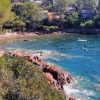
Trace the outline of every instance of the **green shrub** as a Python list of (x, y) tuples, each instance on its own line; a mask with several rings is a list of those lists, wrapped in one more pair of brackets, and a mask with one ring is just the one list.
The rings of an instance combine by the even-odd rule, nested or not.
[[(1, 81), (0, 90), (0, 100), (31, 100), (65, 100), (65, 94), (64, 96), (63, 92), (58, 91), (49, 85), (41, 69), (38, 68), (38, 66), (36, 66), (29, 62), (24, 59), (25, 58), (19, 57), (9, 57), (8, 55), (4, 55), (4, 56), (0, 58), (0, 83)], [(15, 74), (16, 73), (18, 74)]]

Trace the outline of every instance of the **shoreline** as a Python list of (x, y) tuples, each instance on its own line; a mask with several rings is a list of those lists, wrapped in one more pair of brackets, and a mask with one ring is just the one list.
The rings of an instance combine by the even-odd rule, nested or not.
[[(48, 37), (55, 37), (56, 38), (60, 36), (69, 35), (73, 34), (74, 35), (73, 33), (67, 33), (59, 31), (58, 32), (54, 32), (47, 34), (49, 33), (45, 34), (47, 33), (43, 34), (42, 32), (38, 32), (40, 34), (37, 34), (37, 32), (21, 32), (22, 33), (14, 32), (10, 33), (0, 34), (0, 43), (3, 44), (1, 43), (6, 43), (11, 41), (12, 42), (19, 40), (28, 41), (29, 38), (30, 40), (33, 39), (38, 39), (45, 38), (45, 36)], [(77, 34), (76, 33), (76, 35), (77, 35)]]
[[(57, 37), (55, 36), (66, 35), (74, 35), (78, 36), (76, 35), (84, 36), (84, 35), (77, 33), (73, 34), (75, 33), (70, 33), (59, 31), (55, 32), (54, 32), (47, 34), (49, 33), (45, 34), (47, 33), (43, 34), (42, 32), (20, 32), (22, 33), (14, 32), (10, 33), (0, 34), (0, 39), (1, 43), (3, 41), (13, 40), (22, 39), (32, 38), (36, 38), (44, 36), (53, 36)], [(99, 34), (97, 35), (92, 35), (93, 36), (100, 36)], [(90, 36), (90, 35), (86, 35), (86, 36)]]
[(20, 34), (16, 32), (11, 32), (13, 33), (0, 34), (0, 42), (5, 42), (11, 40), (25, 39), (29, 38), (33, 38), (36, 37), (34, 38), (39, 37), (44, 35), (46, 34), (39, 35), (34, 32), (29, 32), (31, 33), (26, 32), (20, 33)]
[(23, 33), (18, 34), (17, 32), (12, 32), (14, 33), (10, 33), (0, 34), (0, 41), (3, 40), (8, 39), (6, 40), (12, 39), (21, 38), (34, 36), (39, 36), (37, 34), (33, 33), (29, 33), (25, 34), (27, 33), (23, 34)]

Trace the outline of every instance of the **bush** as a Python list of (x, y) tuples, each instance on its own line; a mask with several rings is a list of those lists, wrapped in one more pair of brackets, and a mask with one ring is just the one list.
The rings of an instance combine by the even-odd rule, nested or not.
[(94, 21), (90, 20), (87, 20), (83, 22), (79, 25), (82, 27), (90, 27), (94, 25)]
[(46, 31), (54, 31), (58, 29), (58, 26), (43, 26), (43, 29)]
[(14, 21), (12, 26), (14, 27), (12, 28), (18, 29), (22, 31), (23, 29), (26, 25), (23, 21), (19, 20), (16, 20)]
[(4, 55), (4, 56), (0, 58), (0, 89), (0, 99), (3, 100), (7, 99), (8, 100), (65, 100), (66, 97), (65, 96), (62, 91), (58, 91), (49, 85), (43, 73), (42, 69), (39, 69), (38, 66), (36, 66), (29, 62), (24, 59), (25, 58), (19, 57), (11, 57), (7, 55)]

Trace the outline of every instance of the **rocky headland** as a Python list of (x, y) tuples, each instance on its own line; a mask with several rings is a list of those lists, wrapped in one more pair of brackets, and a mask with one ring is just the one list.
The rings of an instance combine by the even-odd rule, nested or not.
[[(9, 56), (14, 57), (12, 56), (22, 57), (26, 59), (28, 61), (38, 66), (38, 68), (42, 69), (43, 72), (49, 84), (50, 85), (55, 88), (55, 89), (60, 91), (64, 91), (63, 87), (64, 85), (68, 85), (72, 83), (73, 83), (73, 77), (67, 72), (62, 69), (58, 66), (44, 61), (44, 60), (41, 59), (33, 53), (29, 53), (24, 51), (14, 51), (16, 50), (12, 51), (6, 52)], [(69, 97), (69, 100), (75, 100), (75, 98), (71, 97)], [(1, 51), (0, 56), (2, 56), (5, 52), (3, 51)], [(41, 53), (40, 51), (40, 54), (42, 57)]]

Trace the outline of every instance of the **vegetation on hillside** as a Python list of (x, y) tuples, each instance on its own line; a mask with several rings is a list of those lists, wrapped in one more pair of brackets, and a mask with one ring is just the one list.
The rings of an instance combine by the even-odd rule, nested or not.
[(1, 29), (2, 27), (5, 23), (13, 21), (15, 17), (14, 13), (11, 11), (12, 7), (11, 6), (10, 0), (0, 0), (0, 23)]
[[(83, 28), (83, 25), (86, 28), (99, 28), (100, 26), (100, 3), (97, 6), (95, 0), (56, 0), (59, 2), (55, 4), (51, 1), (48, 2), (48, 0), (43, 0), (43, 4), (42, 5), (38, 5), (34, 2), (28, 2), (28, 0), (21, 0), (21, 2), (19, 3), (15, 3), (15, 4), (11, 6), (10, 0), (0, 0), (0, 28), (6, 29), (10, 29), (20, 31), (18, 30), (25, 31), (23, 30), (27, 31), (42, 30), (42, 31), (47, 30), (47, 31), (52, 29), (53, 30), (63, 29), (72, 28)], [(79, 12), (82, 7), (87, 9), (96, 10), (96, 15), (90, 18), (80, 18)], [(50, 11), (55, 12), (60, 15), (59, 19), (55, 19), (51, 21), (47, 19), (44, 19), (44, 15), (43, 15), (42, 11), (44, 11), (46, 10)], [(76, 12), (73, 13), (69, 16), (67, 16), (67, 9), (69, 8), (72, 7), (76, 8)], [(87, 24), (83, 24), (86, 23), (91, 21), (93, 23)], [(64, 14), (66, 16), (63, 18), (61, 18)], [(50, 27), (53, 27), (53, 29), (52, 28)], [(100, 0), (98, 1), (100, 2)]]
[(11, 57), (7, 55), (4, 55), (4, 56), (0, 58), (0, 100), (65, 100), (66, 97), (65, 96), (62, 92), (58, 91), (49, 85), (41, 69), (38, 68), (38, 67), (27, 61), (24, 58), (20, 57)]

